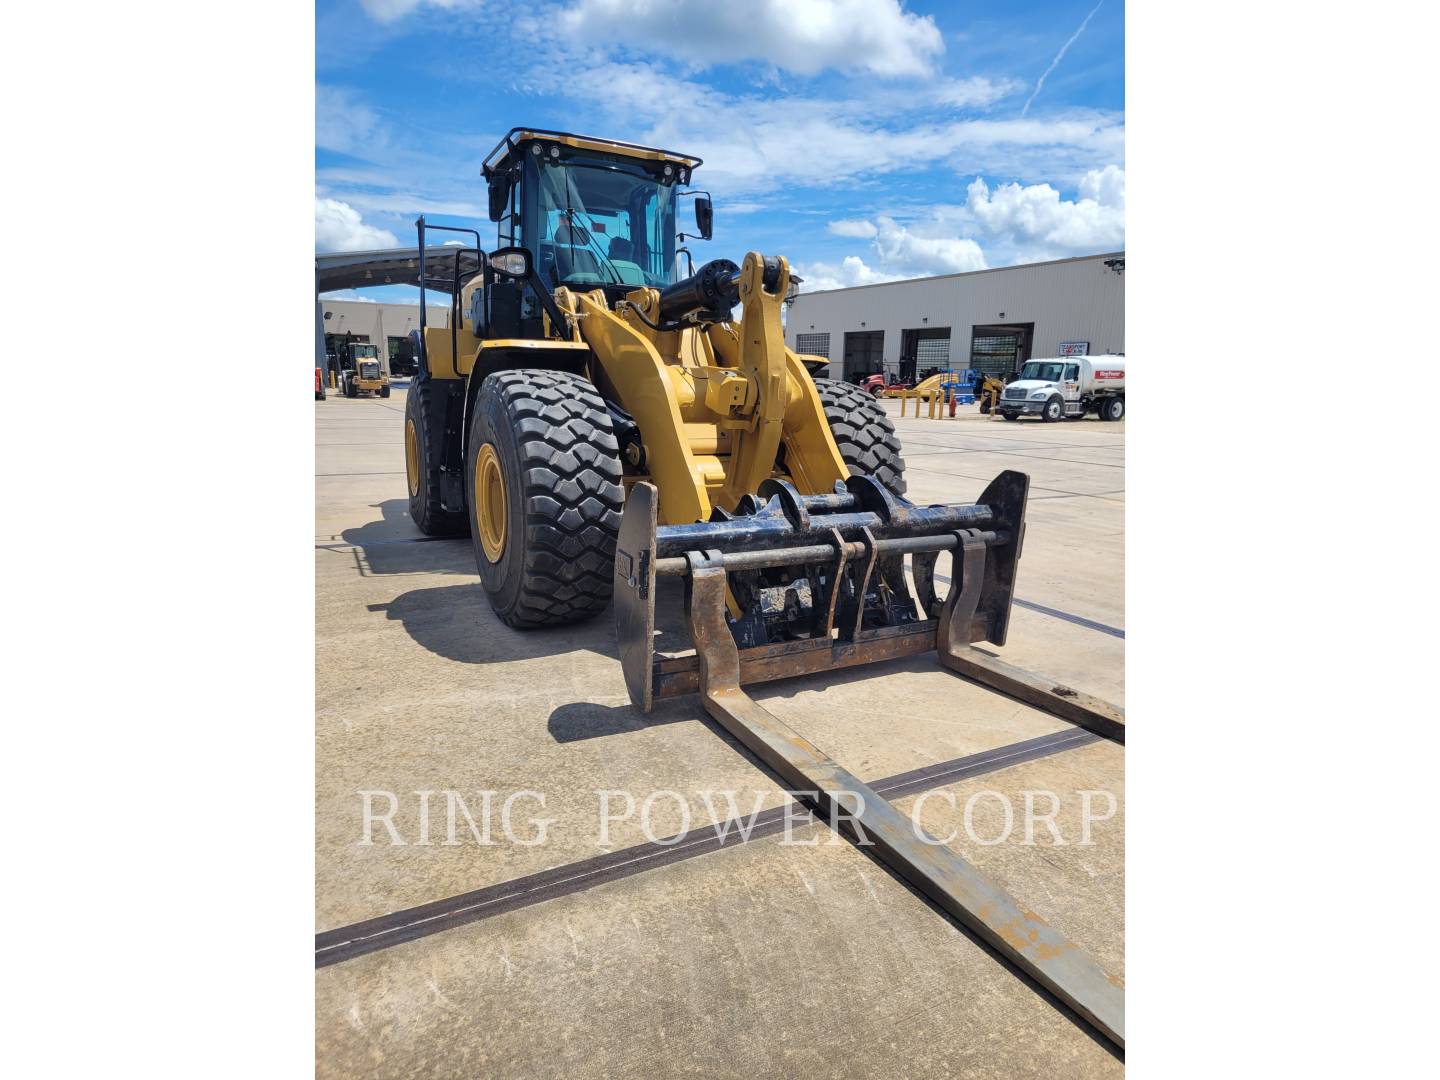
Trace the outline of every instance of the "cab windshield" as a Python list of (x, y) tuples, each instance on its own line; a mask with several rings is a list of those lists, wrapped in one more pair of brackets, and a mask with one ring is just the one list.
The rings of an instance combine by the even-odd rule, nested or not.
[(1058, 362), (1032, 361), (1025, 364), (1020, 375), (1020, 379), (1057, 382), (1061, 380), (1064, 365)]
[(376, 346), (369, 344), (357, 344), (353, 346), (353, 356), (357, 359), (375, 359), (378, 355)]
[(589, 286), (611, 284), (662, 287), (675, 281), (675, 185), (663, 183), (627, 164), (572, 159), (555, 164), (543, 163), (539, 168), (538, 242), (531, 247), (538, 254), (540, 275), (553, 286)]

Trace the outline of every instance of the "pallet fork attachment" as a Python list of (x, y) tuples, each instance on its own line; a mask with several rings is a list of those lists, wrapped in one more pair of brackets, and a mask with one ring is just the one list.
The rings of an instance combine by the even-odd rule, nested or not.
[[(970, 646), (979, 640), (1004, 645), (1023, 535), (1028, 476), (1010, 470), (1000, 474), (973, 505), (918, 506), (894, 495), (869, 477), (851, 476), (831, 494), (805, 496), (784, 480), (768, 480), (732, 514), (698, 524), (658, 526), (656, 488), (637, 482), (626, 505), (617, 545), (615, 599), (621, 662), (632, 703), (648, 713), (655, 700), (698, 691), (706, 712), (773, 771), (793, 793), (1121, 1048), (1125, 1047), (1123, 987), (1082, 950), (945, 845), (923, 834), (904, 814), (749, 696), (744, 685), (936, 650), (945, 667), (1052, 712), (1060, 701), (1076, 716), (1099, 706), (1094, 724), (1115, 723), (1118, 710), (993, 661)], [(668, 575), (686, 580), (686, 617), (696, 652), (674, 657), (655, 653), (656, 583)], [(954, 552), (950, 588), (943, 602), (934, 594), (934, 561), (943, 549)], [(908, 555), (916, 596), (912, 595), (903, 564)]]

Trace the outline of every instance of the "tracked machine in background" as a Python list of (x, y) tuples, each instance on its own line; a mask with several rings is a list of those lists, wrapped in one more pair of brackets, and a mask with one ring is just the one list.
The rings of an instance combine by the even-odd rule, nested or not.
[[(517, 127), (485, 159), (490, 217), (499, 224), (498, 247), (486, 254), (477, 231), (417, 222), (422, 292), (419, 370), (406, 400), (405, 447), (412, 519), (429, 536), (469, 534), (488, 601), (503, 622), (518, 629), (562, 625), (594, 616), (614, 599), (621, 660), (631, 700), (644, 711), (660, 698), (699, 692), (707, 711), (822, 813), (845, 812), (851, 834), (872, 838), (880, 858), (1118, 1044), (1123, 1046), (1123, 994), (1092, 960), (945, 847), (917, 838), (889, 804), (748, 697), (745, 684), (936, 650), (949, 668), (1123, 741), (1123, 717), (1111, 707), (1002, 665), (971, 648), (971, 642), (1005, 643), (1029, 480), (1016, 471), (1000, 473), (975, 504), (918, 506), (908, 502), (899, 441), (882, 405), (861, 387), (812, 376), (805, 359), (785, 347), (780, 312), (799, 282), (784, 257), (753, 252), (677, 273), (677, 205), (693, 197), (697, 237), (711, 239), (713, 212), (708, 194), (687, 188), (701, 159), (639, 145)], [(682, 581), (693, 651), (667, 655), (656, 651), (656, 600), (666, 578)], [(425, 288), (451, 294), (449, 327), (425, 327)], [(471, 236), (474, 246), (427, 252), (427, 235), (437, 230)], [(952, 554), (951, 581), (943, 599), (935, 590), (937, 558)]]

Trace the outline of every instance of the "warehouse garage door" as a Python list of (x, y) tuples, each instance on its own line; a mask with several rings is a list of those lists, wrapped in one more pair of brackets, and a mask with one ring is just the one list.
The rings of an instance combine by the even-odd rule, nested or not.
[(844, 334), (844, 378), (848, 381), (852, 380), (855, 376), (883, 372), (883, 346), (884, 330), (880, 331), (848, 332)]
[(951, 332), (950, 327), (903, 329), (899, 367), (899, 379), (913, 382), (926, 377), (926, 373), (950, 369), (950, 342)]
[(979, 372), (1004, 378), (1015, 374), (1026, 360), (1030, 359), (1034, 323), (1021, 324), (991, 325), (976, 325), (972, 329), (970, 366)]

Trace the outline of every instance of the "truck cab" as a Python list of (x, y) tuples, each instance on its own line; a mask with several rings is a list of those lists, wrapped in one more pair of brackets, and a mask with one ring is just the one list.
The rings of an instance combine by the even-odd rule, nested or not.
[(1123, 356), (1101, 355), (1027, 360), (1015, 381), (1008, 384), (1001, 395), (998, 410), (1006, 420), (1015, 420), (1024, 415), (1037, 416), (1048, 422), (1081, 418), (1092, 413), (1107, 421), (1120, 420), (1125, 414), (1125, 362)]

